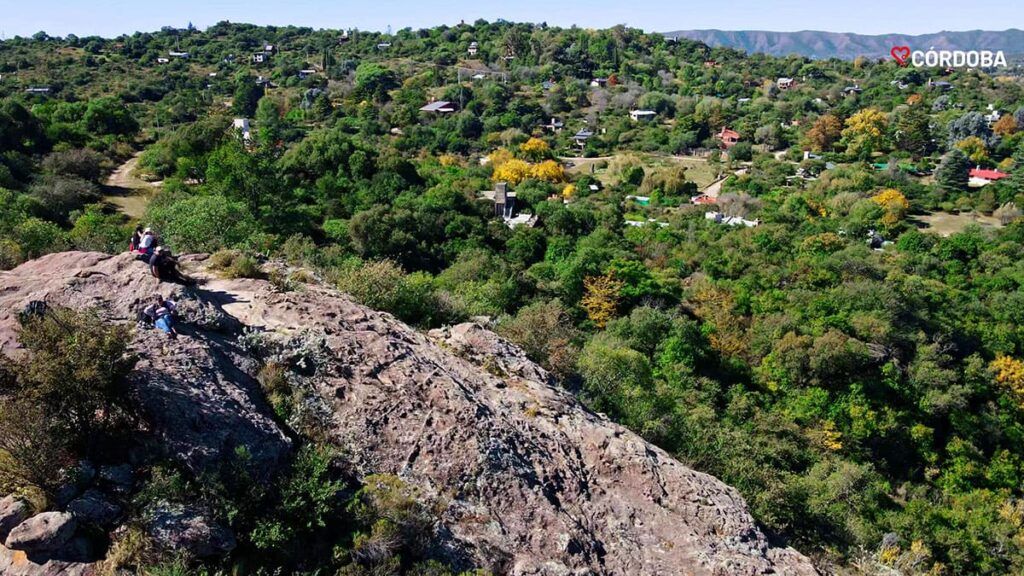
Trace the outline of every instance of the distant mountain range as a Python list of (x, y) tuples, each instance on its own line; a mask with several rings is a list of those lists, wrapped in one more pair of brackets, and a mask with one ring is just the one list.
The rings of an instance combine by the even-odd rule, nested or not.
[(868, 35), (819, 31), (778, 32), (758, 31), (688, 30), (663, 33), (667, 37), (687, 38), (700, 41), (712, 47), (723, 46), (743, 50), (749, 53), (763, 53), (777, 56), (798, 55), (821, 59), (835, 57), (845, 59), (851, 59), (861, 56), (872, 58), (888, 58), (892, 46), (909, 46), (914, 50), (1002, 50), (1007, 56), (1024, 53), (1024, 31), (1016, 28), (1003, 31), (985, 31), (979, 30), (952, 32), (946, 31), (929, 34), (914, 35), (896, 34)]

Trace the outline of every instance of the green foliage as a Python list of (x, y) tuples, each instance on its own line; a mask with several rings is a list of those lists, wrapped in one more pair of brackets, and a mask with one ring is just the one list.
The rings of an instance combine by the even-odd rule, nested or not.
[(243, 204), (220, 195), (198, 195), (187, 197), (164, 206), (152, 205), (147, 215), (154, 228), (159, 230), (168, 245), (178, 252), (213, 252), (220, 248), (238, 246), (256, 231), (256, 225), (251, 215)]

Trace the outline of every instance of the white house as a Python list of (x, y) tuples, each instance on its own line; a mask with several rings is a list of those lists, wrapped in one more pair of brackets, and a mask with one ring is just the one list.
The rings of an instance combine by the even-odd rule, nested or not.
[(747, 220), (741, 217), (735, 216), (728, 216), (716, 211), (710, 211), (705, 213), (705, 218), (720, 224), (732, 226), (738, 226), (755, 227), (760, 224), (760, 220)]
[(654, 119), (657, 115), (655, 111), (649, 110), (631, 110), (629, 114), (632, 121), (636, 122), (643, 121), (649, 121)]
[(467, 51), (470, 56), (474, 56), (478, 53), (479, 47), (477, 41), (472, 41), (469, 45)]
[(157, 59), (157, 63), (160, 64), (166, 64), (170, 62), (169, 58), (163, 57), (158, 57)]
[(233, 122), (233, 128), (241, 133), (243, 140), (247, 142), (251, 140), (250, 120), (246, 118), (235, 118)]
[(779, 77), (776, 82), (777, 87), (781, 90), (787, 90), (795, 86), (795, 81), (793, 78), (783, 77)]
[(169, 51), (168, 55), (171, 57), (180, 58), (189, 58), (190, 54), (188, 52), (176, 51)]

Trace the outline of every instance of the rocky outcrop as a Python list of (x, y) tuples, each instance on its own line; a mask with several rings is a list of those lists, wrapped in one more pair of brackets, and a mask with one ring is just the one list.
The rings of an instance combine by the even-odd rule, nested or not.
[[(151, 447), (197, 472), (211, 471), (233, 456), (237, 448), (244, 448), (249, 456), (248, 463), (257, 476), (267, 477), (288, 457), (291, 442), (271, 417), (271, 412), (260, 396), (257, 382), (233, 364), (231, 357), (238, 355), (232, 342), (213, 332), (193, 332), (191, 336), (172, 341), (153, 331), (138, 331), (131, 346), (140, 359), (131, 377), (131, 392), (151, 431)], [(0, 352), (17, 353), (17, 314), (30, 301), (43, 300), (53, 305), (98, 309), (108, 321), (134, 322), (139, 305), (156, 294), (167, 295), (181, 286), (163, 283), (146, 273), (147, 267), (128, 255), (113, 257), (103, 254), (70, 252), (49, 255), (0, 274)]]
[(146, 525), (147, 531), (156, 544), (168, 550), (186, 553), (192, 557), (201, 558), (224, 555), (232, 551), (237, 544), (233, 532), (206, 518), (200, 511), (186, 507), (164, 503), (149, 511)]
[[(141, 358), (132, 381), (161, 446), (172, 456), (196, 470), (217, 465), (238, 445), (256, 455), (257, 470), (268, 470), (289, 451), (289, 441), (273, 421), (254, 387), (252, 349), (279, 347), (293, 369), (292, 384), (305, 392), (322, 433), (344, 448), (360, 474), (395, 474), (417, 489), (440, 514), (441, 555), (452, 561), (482, 566), (500, 574), (531, 575), (608, 574), (682, 574), (697, 575), (818, 574), (808, 560), (792, 549), (773, 547), (757, 527), (739, 493), (712, 477), (691, 469), (629, 431), (584, 408), (516, 347), (472, 323), (422, 335), (386, 314), (370, 311), (331, 289), (310, 285), (300, 291), (280, 293), (264, 280), (216, 280), (195, 263), (189, 272), (205, 280), (183, 298), (222, 332), (187, 326), (175, 342), (153, 332), (140, 332), (133, 343)], [(125, 256), (110, 257), (94, 254), (51, 255), (0, 275), (0, 310), (16, 310), (32, 299), (101, 308), (111, 320), (131, 320), (134, 301), (155, 291), (181, 290), (146, 277), (144, 266)], [(0, 348), (12, 349), (14, 320), (0, 311)], [(188, 533), (188, 521), (167, 533)]]
[(5, 541), (11, 530), (28, 518), (29, 514), (29, 507), (24, 501), (13, 496), (8, 496), (0, 500), (0, 541)]
[(52, 556), (63, 551), (71, 540), (77, 528), (77, 522), (70, 513), (54, 512), (46, 512), (28, 519), (20, 524), (11, 531), (4, 544), (7, 548), (24, 552), (30, 555), (41, 555)]

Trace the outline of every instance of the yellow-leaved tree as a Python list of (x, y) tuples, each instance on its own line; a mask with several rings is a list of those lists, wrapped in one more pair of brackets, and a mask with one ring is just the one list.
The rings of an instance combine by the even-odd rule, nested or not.
[(518, 147), (520, 152), (530, 159), (535, 161), (547, 158), (550, 152), (550, 148), (547, 142), (539, 138), (532, 137)]
[(974, 164), (980, 164), (988, 161), (988, 152), (985, 142), (980, 138), (976, 136), (970, 136), (956, 143), (956, 147), (965, 153)]
[(577, 192), (577, 189), (575, 185), (570, 183), (565, 186), (562, 191), (562, 195), (564, 199), (568, 200), (574, 198)]
[(1005, 387), (1012, 393), (1024, 404), (1024, 362), (1015, 358), (1009, 356), (1001, 355), (990, 363), (990, 369), (994, 372), (997, 383)]
[(523, 181), (531, 175), (531, 167), (529, 163), (519, 159), (512, 158), (495, 166), (492, 177), (495, 182), (506, 182), (513, 186)]
[(585, 292), (581, 304), (590, 320), (599, 328), (604, 328), (609, 320), (616, 316), (623, 282), (615, 278), (612, 272), (599, 276), (592, 276), (584, 279), (584, 286)]
[(909, 208), (909, 203), (905, 196), (897, 189), (889, 188), (881, 191), (870, 199), (876, 203), (884, 209), (885, 213), (882, 219), (882, 223), (887, 226), (892, 226), (896, 224), (904, 218)]
[(493, 168), (497, 168), (508, 161), (513, 159), (514, 157), (511, 151), (506, 148), (498, 148), (488, 155), (488, 161)]
[(874, 107), (860, 110), (845, 121), (846, 128), (841, 132), (851, 154), (865, 157), (883, 147), (885, 133), (888, 125), (888, 119), (885, 113)]
[(546, 160), (534, 165), (530, 169), (530, 175), (538, 180), (542, 180), (547, 182), (556, 183), (564, 181), (565, 177), (564, 167), (556, 161), (552, 160)]

